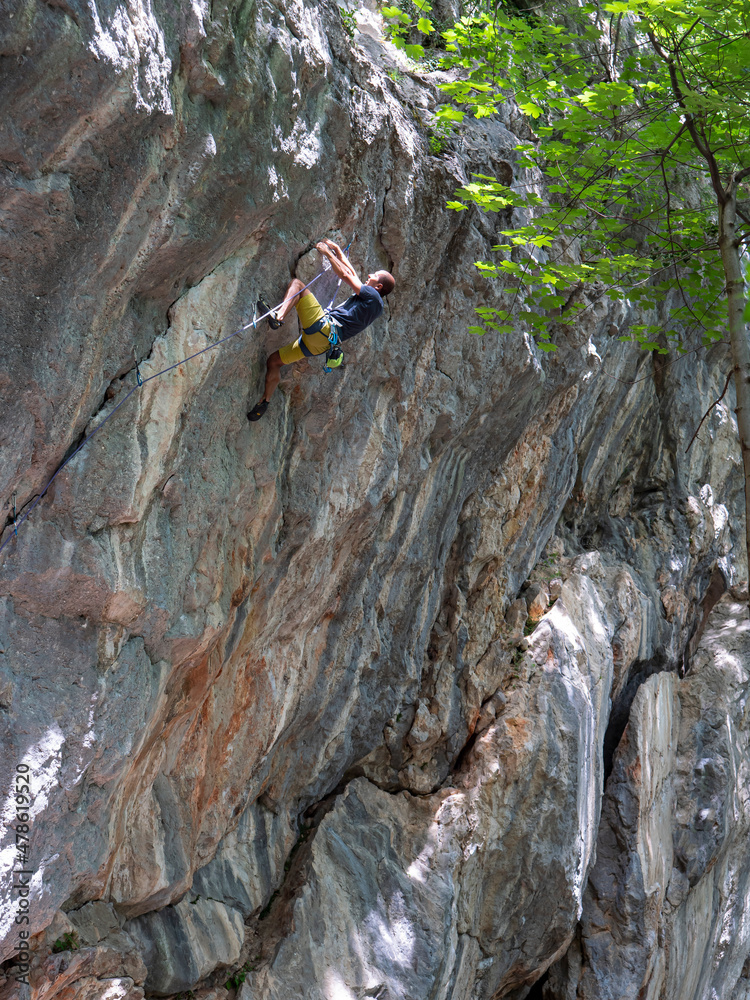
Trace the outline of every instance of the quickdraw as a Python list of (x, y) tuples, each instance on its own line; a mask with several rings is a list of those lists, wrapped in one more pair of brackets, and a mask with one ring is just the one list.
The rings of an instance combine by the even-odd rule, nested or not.
[(340, 340), (338, 330), (338, 325), (333, 321), (329, 321), (329, 327), (328, 338), (330, 345), (325, 357), (326, 363), (324, 368), (324, 372), (329, 373), (342, 365), (344, 358), (344, 353), (340, 345)]
[(138, 387), (141, 387), (144, 383), (140, 370), (138, 360), (136, 355), (135, 348), (133, 348), (133, 357), (135, 365), (137, 382)]

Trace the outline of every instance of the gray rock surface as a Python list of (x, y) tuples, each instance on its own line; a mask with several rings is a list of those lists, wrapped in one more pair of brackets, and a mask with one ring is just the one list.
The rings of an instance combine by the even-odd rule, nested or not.
[(134, 939), (142, 954), (148, 970), (145, 986), (152, 995), (163, 996), (187, 990), (220, 966), (229, 967), (237, 963), (244, 943), (244, 926), (240, 912), (214, 900), (197, 897), (192, 899), (185, 898), (175, 905), (128, 921), (124, 928)]
[(193, 879), (192, 892), (207, 898), (220, 899), (241, 913), (245, 919), (263, 908), (273, 893), (280, 873), (296, 838), (287, 818), (265, 793), (259, 801), (244, 810), (236, 827), (225, 837), (211, 862), (196, 872)]
[[(330, 995), (334, 981), (346, 995), (381, 990), (389, 997), (458, 997), (456, 981), (486, 997), (532, 980), (566, 946), (580, 907), (597, 825), (602, 782), (600, 756), (613, 666), (603, 607), (590, 580), (575, 575), (566, 582), (560, 602), (536, 634), (523, 669), (529, 683), (514, 687), (499, 718), (476, 740), (462, 767), (434, 795), (388, 794), (362, 778), (354, 780), (315, 831), (304, 888), (291, 905), (290, 926), (270, 964), (250, 978), (242, 991), (245, 1000), (296, 994), (313, 1000)], [(546, 905), (534, 905), (539, 886), (545, 886)], [(509, 855), (521, 863), (514, 871), (503, 862)]]
[[(0, 997), (4, 1000), (26, 1000), (30, 997), (54, 1000), (143, 1000), (147, 969), (133, 941), (112, 927), (111, 908), (101, 902), (92, 902), (82, 909), (87, 911), (81, 921), (88, 933), (81, 933), (63, 912), (58, 912), (42, 934), (37, 938), (25, 983), (17, 980), (18, 967), (7, 968), (8, 977), (0, 984)], [(106, 938), (101, 935), (105, 928), (109, 932)]]
[[(674, 992), (679, 964), (690, 968), (690, 989), (743, 994), (742, 944), (722, 946), (719, 928), (745, 910), (739, 680), (722, 716), (699, 688), (685, 698), (696, 667), (680, 682), (710, 588), (744, 580), (739, 461), (729, 393), (685, 456), (695, 425), (724, 385), (727, 358), (722, 344), (666, 367), (619, 340), (632, 318), (622, 305), (591, 304), (574, 334), (556, 334), (558, 352), (542, 356), (521, 328), (508, 338), (469, 336), (474, 307), (495, 299), (473, 262), (490, 254), (503, 218), (443, 211), (445, 200), (474, 170), (527, 180), (515, 163), (517, 116), (472, 123), (442, 157), (429, 155), (427, 123), (438, 93), (377, 38), (377, 13), (358, 18), (373, 29), (348, 37), (337, 4), (290, 0), (204, 4), (24, 0), (0, 21), (3, 120), (0, 124), (0, 499), (24, 512), (84, 434), (109, 421), (63, 471), (15, 538), (7, 505), (0, 568), (0, 719), (5, 777), (0, 922), (6, 992), (15, 989), (10, 778), (18, 762), (31, 767), (33, 996), (137, 999), (145, 991), (221, 990), (226, 965), (245, 970), (245, 997), (408, 995), (480, 1000), (521, 993), (559, 959), (545, 987), (628, 982), (653, 972)], [(244, 413), (260, 392), (266, 354), (297, 335), (294, 318), (282, 330), (249, 332), (147, 384), (113, 412), (135, 383), (135, 357), (146, 377), (223, 338), (247, 321), (259, 290), (278, 302), (291, 273), (310, 280), (319, 268), (313, 241), (324, 234), (346, 241), (357, 231), (352, 258), (361, 271), (390, 266), (399, 284), (380, 321), (348, 345), (345, 371), (326, 377), (314, 361), (289, 368), (264, 420), (249, 426)], [(525, 582), (557, 601), (525, 638), (519, 603)], [(714, 633), (712, 658), (745, 656), (740, 615)], [(596, 966), (581, 951), (597, 913), (613, 923)], [(636, 788), (628, 771), (635, 748), (660, 750)], [(593, 867), (597, 843), (611, 829), (622, 850)], [(618, 832), (614, 788), (628, 798), (633, 823)], [(50, 954), (56, 939), (75, 929), (80, 950)], [(674, 760), (660, 711), (681, 727)], [(671, 800), (681, 818), (667, 846), (665, 813)], [(606, 977), (607, 947), (619, 956)]]
[(682, 1000), (745, 995), (750, 938), (746, 917), (750, 886), (747, 870), (747, 841), (750, 824), (748, 793), (749, 750), (746, 705), (750, 674), (750, 628), (746, 607), (727, 595), (715, 606), (684, 680), (662, 672), (650, 678), (638, 692), (605, 795), (596, 862), (586, 890), (576, 963), (564, 962), (552, 974), (544, 992), (548, 997), (613, 998), (660, 997)]

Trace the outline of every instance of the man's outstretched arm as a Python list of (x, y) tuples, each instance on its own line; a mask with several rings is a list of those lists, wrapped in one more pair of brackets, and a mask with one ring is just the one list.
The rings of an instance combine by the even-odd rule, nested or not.
[(355, 294), (359, 294), (363, 284), (350, 262), (340, 247), (332, 241), (327, 239), (317, 243), (316, 248), (330, 261), (333, 271), (354, 290)]

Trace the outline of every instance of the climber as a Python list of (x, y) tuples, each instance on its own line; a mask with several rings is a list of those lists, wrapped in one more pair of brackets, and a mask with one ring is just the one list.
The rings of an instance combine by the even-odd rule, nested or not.
[[(332, 241), (326, 239), (316, 245), (317, 250), (328, 259), (334, 272), (353, 289), (354, 294), (341, 305), (326, 313), (310, 290), (305, 289), (304, 282), (294, 278), (288, 288), (282, 305), (269, 315), (269, 324), (273, 330), (279, 328), (290, 311), (295, 306), (304, 332), (296, 341), (273, 352), (267, 360), (264, 396), (247, 415), (250, 421), (257, 421), (264, 415), (271, 397), (279, 383), (281, 366), (298, 362), (305, 356), (310, 357), (326, 353), (331, 347), (330, 332), (333, 325), (341, 341), (350, 339), (375, 321), (383, 309), (383, 299), (395, 288), (395, 280), (389, 272), (382, 270), (369, 274), (367, 281), (363, 283), (340, 247)], [(266, 303), (261, 299), (258, 306), (261, 312), (269, 312)]]

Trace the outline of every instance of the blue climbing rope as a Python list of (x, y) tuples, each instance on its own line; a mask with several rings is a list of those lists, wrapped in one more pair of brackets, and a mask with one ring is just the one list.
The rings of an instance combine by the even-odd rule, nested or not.
[[(323, 369), (324, 373), (330, 373), (340, 366), (343, 360), (343, 353), (340, 346), (340, 340), (338, 332), (339, 326), (332, 320), (330, 315), (336, 298), (340, 289), (343, 280), (340, 276), (330, 302), (324, 311), (324, 317), (327, 321), (329, 326), (329, 331), (328, 338), (330, 347), (326, 355), (326, 363)], [(347, 255), (356, 237), (356, 232), (354, 232), (350, 241), (343, 253)], [(336, 358), (341, 359), (332, 367), (329, 362), (337, 348)]]
[[(343, 280), (340, 276), (334, 292), (334, 293), (328, 305), (325, 310), (326, 315), (330, 312), (340, 289)], [(350, 241), (344, 250), (344, 254), (347, 255), (356, 237), (356, 232), (354, 232)]]
[[(135, 364), (137, 383), (99, 424), (88, 434), (74, 451), (59, 467), (36, 498), (30, 508), (20, 519), (16, 520), (15, 492), (13, 501), (14, 515), (14, 530), (0, 545), (0, 553), (17, 534), (18, 528), (26, 521), (52, 485), (57, 477), (72, 460), (115, 414), (137, 390), (149, 382), (210, 351), (224, 344), (251, 327), (257, 330), (257, 325), (288, 300), (283, 301), (259, 317), (254, 314), (252, 319), (246, 324), (215, 343), (145, 378), (141, 374), (137, 359)], [(305, 287), (295, 294), (292, 298), (299, 296), (321, 277), (326, 270), (324, 267)], [(339, 291), (337, 287), (334, 299)]]

